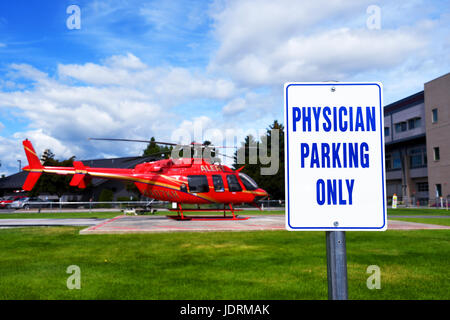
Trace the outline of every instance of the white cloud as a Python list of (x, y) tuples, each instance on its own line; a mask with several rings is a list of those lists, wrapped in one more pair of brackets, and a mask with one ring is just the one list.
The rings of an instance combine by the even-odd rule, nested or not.
[(184, 68), (176, 67), (160, 67), (152, 68), (146, 65), (131, 53), (126, 56), (114, 56), (106, 60), (104, 65), (89, 63), (82, 65), (58, 65), (58, 75), (63, 79), (68, 80), (72, 79), (88, 84), (98, 86), (117, 86), (131, 90), (138, 90), (156, 101), (160, 101), (166, 103), (178, 104), (187, 99), (198, 98), (226, 99), (234, 94), (236, 89), (231, 81), (221, 78), (209, 77), (199, 71), (192, 71)]
[(141, 60), (131, 53), (127, 53), (127, 55), (126, 56), (120, 55), (116, 55), (111, 57), (106, 60), (106, 64), (114, 67), (128, 69), (143, 69), (147, 67)]
[(21, 149), (21, 145), (12, 139), (7, 139), (1, 136), (0, 137), (0, 159), (1, 163), (0, 172), (0, 176), (4, 174), (6, 175), (18, 172), (18, 164), (17, 160), (21, 160), (24, 167), (25, 161), (24, 163), (25, 154)]
[[(367, 15), (366, 10), (371, 1), (329, 1), (321, 0), (312, 2), (298, 1), (258, 1), (257, 6), (252, 0), (227, 1), (212, 15), (215, 19), (215, 34), (220, 45), (209, 65), (211, 71), (228, 73), (235, 81), (246, 86), (280, 86), (287, 81), (305, 81), (350, 80), (359, 75), (375, 71), (382, 73), (402, 65), (405, 61), (421, 59), (424, 54), (430, 55), (431, 35), (436, 29), (436, 24), (422, 17), (405, 26), (398, 27), (386, 22), (380, 30), (369, 30), (366, 26)], [(386, 16), (392, 18), (393, 14), (389, 10), (389, 2), (386, 2)]]
[(310, 34), (317, 23), (326, 24), (328, 19), (340, 20), (352, 15), (357, 10), (364, 11), (370, 1), (328, 1), (324, 0), (308, 1), (302, 1), (282, 0), (278, 1), (264, 0), (256, 2), (249, 0), (231, 0), (219, 4), (212, 15), (215, 20), (215, 33), (220, 42), (220, 47), (217, 53), (218, 61), (226, 60), (231, 56), (241, 58), (246, 55), (248, 51), (256, 52), (276, 49), (277, 45), (283, 43), (296, 36)]
[[(55, 138), (48, 135), (44, 133), (42, 129), (33, 130), (25, 132), (21, 132), (14, 134), (14, 138), (21, 142), (26, 139), (30, 140), (32, 142), (36, 152), (40, 155), (42, 154), (44, 150), (50, 148), (54, 154), (58, 155), (58, 157), (66, 159), (74, 155), (70, 147), (64, 144)], [(24, 153), (20, 143), (22, 153)]]
[(10, 71), (8, 75), (9, 76), (14, 79), (18, 78), (22, 78), (38, 82), (42, 82), (47, 80), (48, 75), (45, 73), (40, 71), (32, 66), (31, 66), (27, 64), (11, 64), (10, 67)]
[[(37, 149), (51, 148), (59, 158), (76, 155), (80, 158), (132, 154), (140, 153), (145, 145), (114, 144), (106, 142), (87, 142), (86, 137), (116, 137), (141, 138), (154, 136), (162, 140), (170, 140), (174, 131), (184, 132), (192, 140), (212, 140), (216, 144), (221, 144), (221, 135), (213, 130), (220, 130), (225, 137), (242, 136), (242, 132), (254, 128), (266, 128), (273, 120), (282, 118), (283, 83), (287, 81), (316, 81), (329, 80), (352, 81), (382, 81), (388, 102), (423, 89), (423, 83), (449, 71), (449, 12), (439, 12), (440, 6), (433, 2), (418, 0), (404, 4), (381, 0), (377, 3), (381, 8), (381, 30), (367, 30), (366, 23), (368, 6), (375, 3), (371, 0), (318, 0), (314, 1), (270, 0), (218, 0), (212, 3), (209, 20), (201, 5), (196, 5), (189, 9), (169, 1), (163, 4), (137, 6), (137, 11), (150, 27), (158, 30), (154, 52), (138, 38), (119, 36), (107, 28), (123, 14), (130, 19), (128, 3), (112, 4), (94, 2), (86, 8), (85, 25), (96, 25), (100, 28), (83, 28), (85, 42), (103, 52), (124, 52), (107, 57), (99, 63), (85, 62), (81, 64), (58, 64), (56, 74), (46, 73), (56, 66), (47, 66), (45, 70), (23, 63), (11, 64), (0, 82), (0, 108), (9, 108), (7, 112), (25, 120), (14, 136), (1, 139), (0, 158), (4, 164), (7, 158), (11, 168), (15, 168), (17, 157), (24, 157), (19, 140), (25, 137), (33, 139)], [(183, 49), (175, 53), (186, 60), (172, 60), (163, 58), (142, 60), (146, 52), (151, 52), (150, 57), (172, 53), (171, 45), (159, 52), (166, 42), (156, 42), (165, 37), (183, 37), (188, 33), (193, 47), (208, 48), (199, 56), (211, 58), (203, 67), (191, 62)], [(215, 43), (196, 43), (195, 39), (208, 39), (212, 35)], [(183, 65), (196, 65), (196, 68), (187, 68), (167, 61), (183, 61)], [(193, 131), (200, 126), (204, 131), (198, 138)], [(200, 26), (213, 28), (204, 31)], [(201, 100), (202, 107), (195, 106)], [(212, 108), (206, 105), (212, 100)], [(91, 41), (100, 37), (102, 41)], [(183, 26), (180, 30), (178, 20)]]
[(231, 101), (226, 105), (224, 106), (222, 110), (225, 115), (228, 115), (243, 112), (247, 106), (245, 99), (239, 97)]
[[(102, 64), (87, 63), (82, 65), (72, 64), (67, 65), (59, 64), (56, 76), (51, 76), (27, 64), (12, 64), (6, 76), (32, 83), (25, 89), (17, 89), (0, 92), (0, 108), (12, 109), (19, 118), (28, 121), (27, 126), (8, 139), (9, 146), (14, 143), (20, 145), (20, 140), (28, 137), (36, 146), (37, 153), (49, 147), (59, 158), (65, 158), (75, 155), (79, 158), (99, 157), (99, 153), (108, 156), (136, 155), (141, 153), (146, 145), (134, 144), (117, 144), (87, 141), (87, 137), (107, 137), (148, 138), (155, 135), (159, 139), (169, 140), (172, 129), (180, 122), (185, 126), (196, 126), (209, 120), (205, 117), (194, 119), (196, 115), (183, 110), (182, 104), (197, 99), (210, 99), (223, 101), (234, 96), (236, 89), (230, 80), (209, 76), (199, 71), (176, 67), (152, 68), (144, 64), (139, 58), (130, 53), (123, 56), (113, 56), (104, 60)], [(4, 158), (7, 151), (5, 148), (0, 154), (0, 159)], [(23, 152), (19, 151), (14, 157), (19, 157)]]
[(225, 117), (225, 121), (229, 121), (232, 119), (238, 118), (247, 122), (254, 122), (258, 120), (264, 119), (269, 122), (267, 124), (273, 121), (279, 114), (282, 108), (280, 104), (283, 101), (277, 99), (278, 92), (275, 92), (266, 90), (262, 92), (256, 92), (250, 91), (243, 95), (231, 100), (222, 108), (222, 112)]

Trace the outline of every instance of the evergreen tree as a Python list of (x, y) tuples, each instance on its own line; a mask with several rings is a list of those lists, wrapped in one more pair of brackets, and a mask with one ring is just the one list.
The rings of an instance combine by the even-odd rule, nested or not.
[(164, 159), (168, 159), (171, 153), (172, 149), (172, 147), (158, 145), (155, 141), (156, 141), (154, 137), (151, 137), (150, 141), (146, 148), (143, 152), (143, 156), (148, 156), (153, 155), (164, 154)]
[(42, 163), (44, 163), (49, 159), (54, 159), (54, 155), (55, 156), (51, 150), (49, 149), (45, 149), (45, 150), (42, 155), (40, 160), (41, 160)]
[[(276, 120), (267, 128), (266, 136), (261, 137), (262, 141), (267, 140), (267, 149), (270, 157), (272, 151), (272, 147), (271, 142), (272, 138), (272, 134), (277, 134), (278, 131), (278, 136), (273, 138), (278, 138), (279, 149), (278, 152), (279, 152), (278, 156), (279, 164), (278, 171), (273, 175), (261, 175), (261, 183), (266, 187), (264, 188), (270, 195), (272, 199), (283, 200), (285, 197), (285, 185), (284, 154), (284, 126)], [(271, 131), (275, 128), (277, 131)]]
[[(262, 188), (268, 192), (271, 199), (283, 200), (285, 198), (284, 171), (284, 126), (276, 120), (267, 128), (266, 134), (260, 138), (261, 142), (256, 141), (256, 139), (250, 135), (245, 138), (239, 150), (235, 152), (235, 163), (233, 166), (235, 170), (245, 165), (241, 172), (245, 173), (251, 177), (257, 182), (258, 186)], [(270, 164), (265, 165), (260, 162), (260, 149), (261, 145), (266, 143), (268, 156), (271, 157), (272, 147), (271, 143), (272, 133), (272, 129), (277, 129), (278, 131), (279, 152), (278, 156), (279, 164), (278, 171), (273, 175), (261, 175), (261, 167), (269, 167)], [(238, 164), (238, 152), (241, 152), (245, 159), (245, 164)], [(253, 159), (255, 155), (257, 155), (257, 159)]]
[(202, 157), (206, 160), (211, 162), (212, 163), (216, 162), (220, 162), (220, 158), (216, 158), (216, 151), (215, 149), (212, 145), (211, 141), (207, 140), (203, 142), (203, 145), (206, 147), (201, 149), (203, 152)]
[[(63, 194), (68, 193), (79, 193), (79, 189), (76, 187), (71, 187), (69, 184), (73, 176), (67, 175), (68, 176), (43, 174), (39, 179), (35, 186), (29, 193), (30, 196), (38, 196), (39, 194), (46, 193), (53, 195), (56, 195), (60, 198)], [(65, 160), (60, 161), (55, 159), (55, 155), (48, 148), (41, 157), (44, 166), (67, 167), (72, 167), (75, 156)]]

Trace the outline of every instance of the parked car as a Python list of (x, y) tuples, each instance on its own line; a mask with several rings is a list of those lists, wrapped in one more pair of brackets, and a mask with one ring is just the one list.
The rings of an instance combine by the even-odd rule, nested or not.
[(9, 206), (10, 208), (15, 209), (21, 209), (40, 208), (47, 207), (48, 205), (47, 203), (39, 198), (35, 197), (26, 197), (12, 202)]
[(0, 208), (6, 208), (10, 207), (11, 203), (17, 200), (19, 200), (27, 197), (22, 195), (20, 197), (20, 195), (18, 196), (8, 196), (4, 198), (0, 201)]

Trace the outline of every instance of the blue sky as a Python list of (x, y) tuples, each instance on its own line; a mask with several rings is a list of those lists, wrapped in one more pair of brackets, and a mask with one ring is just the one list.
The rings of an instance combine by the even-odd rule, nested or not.
[[(450, 71), (450, 4), (444, 1), (324, 1), (263, 0), (157, 1), (121, 0), (107, 1), (17, 0), (0, 3), (0, 162), (0, 174), (9, 174), (17, 171), (17, 159), (25, 160), (20, 141), (26, 137), (31, 139), (39, 153), (49, 147), (60, 159), (75, 155), (80, 159), (139, 154), (145, 146), (87, 142), (86, 137), (93, 136), (148, 138), (155, 135), (159, 140), (194, 139), (192, 129), (202, 126), (202, 136), (222, 145), (227, 137), (244, 135), (247, 130), (263, 130), (275, 119), (282, 119), (282, 86), (286, 81), (381, 81), (384, 85), (384, 100), (387, 104), (424, 89), (422, 84)], [(81, 29), (67, 29), (66, 22), (70, 15), (66, 11), (71, 4), (80, 7)], [(370, 14), (366, 11), (373, 4), (380, 9), (380, 28), (371, 29), (367, 24)]]
[[(198, 1), (73, 1), (43, 1), (35, 0), (27, 1), (22, 0), (8, 3), (3, 1), (0, 5), (1, 12), (0, 31), (2, 43), (7, 44), (8, 50), (1, 50), (2, 65), (19, 61), (51, 71), (55, 68), (54, 62), (67, 63), (100, 62), (102, 58), (130, 51), (148, 61), (149, 65), (169, 64), (193, 66), (204, 66), (207, 62), (209, 54), (204, 49), (213, 45), (209, 33), (211, 21), (207, 16), (208, 2)], [(77, 4), (81, 10), (81, 30), (71, 30), (66, 27), (66, 21), (70, 15), (66, 13), (67, 6)]]

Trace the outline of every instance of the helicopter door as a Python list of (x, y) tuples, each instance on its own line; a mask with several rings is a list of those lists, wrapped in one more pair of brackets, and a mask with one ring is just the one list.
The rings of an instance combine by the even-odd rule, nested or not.
[(224, 192), (224, 185), (223, 181), (222, 176), (218, 175), (212, 175), (212, 177), (214, 189), (217, 192)]
[(227, 180), (230, 192), (238, 192), (242, 191), (242, 188), (236, 176), (229, 174), (231, 175), (227, 175)]
[(208, 178), (204, 175), (189, 175), (187, 176), (188, 180), (189, 191), (192, 193), (202, 193), (207, 192), (209, 191), (209, 187), (207, 179)]

